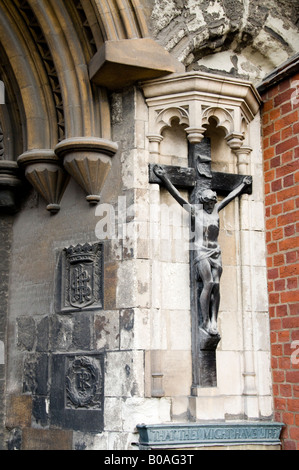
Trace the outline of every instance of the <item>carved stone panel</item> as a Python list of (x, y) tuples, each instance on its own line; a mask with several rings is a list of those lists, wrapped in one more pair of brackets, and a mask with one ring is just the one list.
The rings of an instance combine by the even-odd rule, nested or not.
[(69, 354), (71, 355), (54, 354), (52, 360), (52, 381), (50, 401), (50, 408), (51, 424), (55, 426), (82, 431), (91, 432), (101, 432), (103, 428), (104, 404), (104, 356), (102, 353), (94, 355)]
[(63, 313), (88, 309), (99, 309), (103, 308), (103, 245), (99, 243), (95, 244), (87, 243), (83, 245), (71, 246), (63, 251), (62, 258), (61, 273), (59, 291), (60, 289), (61, 304), (59, 310)]
[(65, 405), (67, 409), (97, 409), (101, 410), (102, 406), (103, 381), (101, 368), (96, 360), (95, 360), (85, 356), (81, 357), (75, 357), (67, 358), (67, 367), (65, 381), (66, 400)]

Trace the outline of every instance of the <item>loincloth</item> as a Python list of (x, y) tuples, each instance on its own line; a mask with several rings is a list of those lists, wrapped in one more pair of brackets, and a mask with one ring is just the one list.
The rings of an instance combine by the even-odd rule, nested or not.
[(201, 261), (206, 259), (210, 264), (212, 268), (221, 269), (222, 269), (222, 267), (221, 250), (219, 246), (215, 247), (217, 248), (212, 249), (202, 246), (199, 251), (199, 252), (198, 256), (196, 256), (193, 262), (195, 269)]

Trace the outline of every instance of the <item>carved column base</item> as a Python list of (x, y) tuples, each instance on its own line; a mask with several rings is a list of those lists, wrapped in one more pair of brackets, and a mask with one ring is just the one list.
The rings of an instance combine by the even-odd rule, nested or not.
[(61, 158), (65, 169), (75, 180), (87, 194), (86, 199), (90, 204), (97, 204), (100, 200), (100, 194), (111, 167), (111, 158), (116, 152), (118, 148), (117, 144), (108, 140), (92, 137), (84, 137), (80, 138), (72, 138), (64, 140), (57, 145), (55, 151), (59, 158)]
[(0, 163), (0, 212), (5, 213), (13, 213), (17, 211), (18, 205), (18, 193), (21, 187), (22, 182), (19, 175), (19, 170), (17, 162), (5, 160), (1, 160)]
[(60, 209), (60, 203), (65, 190), (69, 181), (69, 177), (60, 164), (59, 159), (52, 150), (32, 150), (24, 153), (17, 159), (20, 166), (25, 168), (25, 176), (32, 185), (47, 202), (47, 210), (52, 213), (57, 213)]

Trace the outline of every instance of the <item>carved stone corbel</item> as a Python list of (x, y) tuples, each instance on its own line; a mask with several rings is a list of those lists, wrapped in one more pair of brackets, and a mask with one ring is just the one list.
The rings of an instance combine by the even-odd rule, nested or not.
[(118, 148), (117, 144), (111, 141), (105, 139), (93, 137), (80, 137), (76, 138), (70, 138), (61, 142), (56, 146), (55, 151), (58, 157), (62, 159), (64, 167), (67, 171), (83, 189), (87, 193), (86, 200), (91, 204), (97, 204), (100, 200), (100, 194), (111, 167), (111, 158), (116, 152)]
[(229, 133), (231, 134), (226, 135), (225, 139), (230, 148), (234, 151), (239, 149), (241, 147), (244, 140), (244, 135), (241, 133), (235, 132)]
[(20, 166), (25, 168), (25, 176), (32, 185), (47, 202), (47, 210), (53, 213), (57, 213), (60, 209), (60, 203), (66, 188), (69, 181), (69, 175), (65, 172), (53, 150), (42, 149), (40, 150), (31, 150), (24, 153), (18, 158), (18, 163)]

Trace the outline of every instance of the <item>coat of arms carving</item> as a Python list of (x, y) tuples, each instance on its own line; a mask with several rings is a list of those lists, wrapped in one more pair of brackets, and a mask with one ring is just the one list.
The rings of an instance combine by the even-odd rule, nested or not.
[(103, 308), (103, 249), (102, 243), (92, 244), (87, 243), (82, 245), (71, 246), (63, 250), (61, 297), (61, 311), (64, 312), (81, 310), (86, 309), (99, 309)]

